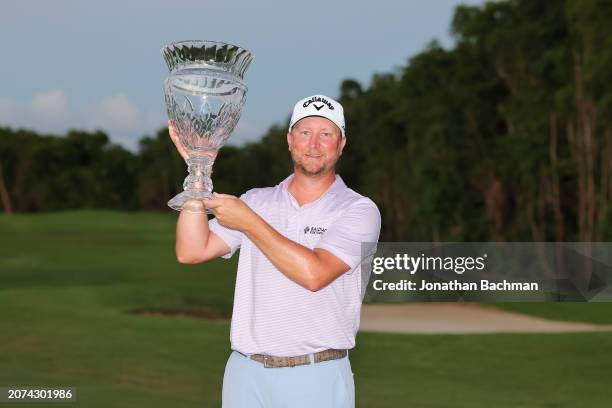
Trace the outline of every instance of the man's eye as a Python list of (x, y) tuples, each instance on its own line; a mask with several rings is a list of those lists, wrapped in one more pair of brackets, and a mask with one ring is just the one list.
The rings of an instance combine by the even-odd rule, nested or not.
[(322, 135), (322, 136), (327, 137), (331, 134), (327, 132), (323, 132)]
[(302, 135), (303, 135), (307, 136), (310, 135), (310, 132), (308, 131), (302, 131)]

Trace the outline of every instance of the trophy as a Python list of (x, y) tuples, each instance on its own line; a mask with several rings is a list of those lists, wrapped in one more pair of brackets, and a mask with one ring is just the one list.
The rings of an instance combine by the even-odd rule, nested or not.
[(160, 50), (170, 72), (164, 83), (165, 101), (169, 118), (178, 134), (179, 141), (188, 153), (187, 165), (189, 173), (183, 184), (184, 191), (172, 198), (167, 204), (179, 212), (184, 204), (189, 199), (203, 200), (212, 197), (212, 187), (211, 175), (215, 154), (226, 142), (238, 122), (245, 101), (247, 89), (243, 77), (253, 58), (249, 50), (230, 44), (213, 41), (181, 41), (171, 43)]

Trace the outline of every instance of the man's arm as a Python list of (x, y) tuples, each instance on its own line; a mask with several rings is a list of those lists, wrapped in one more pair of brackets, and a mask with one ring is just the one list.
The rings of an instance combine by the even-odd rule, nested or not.
[(205, 207), (201, 201), (193, 200), (188, 200), (181, 211), (177, 224), (176, 235), (176, 256), (179, 263), (190, 264), (200, 263), (217, 258), (230, 252), (228, 245), (213, 232), (209, 230), (208, 217), (207, 213), (198, 213), (192, 211), (204, 211)]
[(291, 280), (312, 291), (317, 291), (323, 288), (350, 269), (350, 266), (326, 250), (318, 248), (312, 250), (285, 237), (279, 233), (260, 217), (257, 216), (258, 220), (243, 231), (270, 260), (272, 264)]
[[(177, 260), (181, 263), (192, 264), (204, 262), (224, 255), (230, 252), (228, 245), (213, 232), (209, 231), (208, 219), (208, 215), (202, 211), (206, 210), (202, 202), (197, 200), (188, 200), (183, 207), (178, 219), (176, 233), (176, 244), (175, 249)], [(184, 160), (188, 161), (188, 152), (182, 145), (180, 141), (179, 135), (169, 119), (168, 124), (169, 135), (177, 150)], [(217, 157), (217, 151), (209, 152), (213, 160)]]
[(213, 209), (218, 222), (227, 227), (241, 230), (267, 257), (276, 268), (290, 279), (302, 286), (312, 291), (317, 291), (324, 287), (341, 275), (349, 270), (350, 266), (326, 250), (317, 248), (312, 250), (285, 237), (279, 233), (237, 197), (214, 193), (215, 199), (205, 202), (207, 207)]

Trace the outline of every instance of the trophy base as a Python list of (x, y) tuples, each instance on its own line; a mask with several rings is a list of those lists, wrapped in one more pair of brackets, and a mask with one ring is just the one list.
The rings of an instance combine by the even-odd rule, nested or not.
[[(185, 190), (174, 197), (168, 202), (168, 206), (173, 209), (180, 212), (185, 202), (191, 199), (199, 200), (210, 199), (212, 198), (212, 193), (208, 191), (189, 190)], [(212, 211), (210, 209), (206, 209), (203, 211), (196, 211), (190, 210), (190, 212), (212, 214)]]

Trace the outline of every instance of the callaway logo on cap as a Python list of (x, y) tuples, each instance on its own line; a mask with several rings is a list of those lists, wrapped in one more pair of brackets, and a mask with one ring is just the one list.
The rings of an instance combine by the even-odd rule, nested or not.
[(289, 131), (291, 131), (292, 127), (300, 120), (306, 117), (313, 116), (317, 116), (327, 118), (339, 127), (344, 138), (345, 134), (345, 123), (342, 105), (333, 99), (321, 94), (308, 97), (301, 100), (296, 103), (290, 120)]

